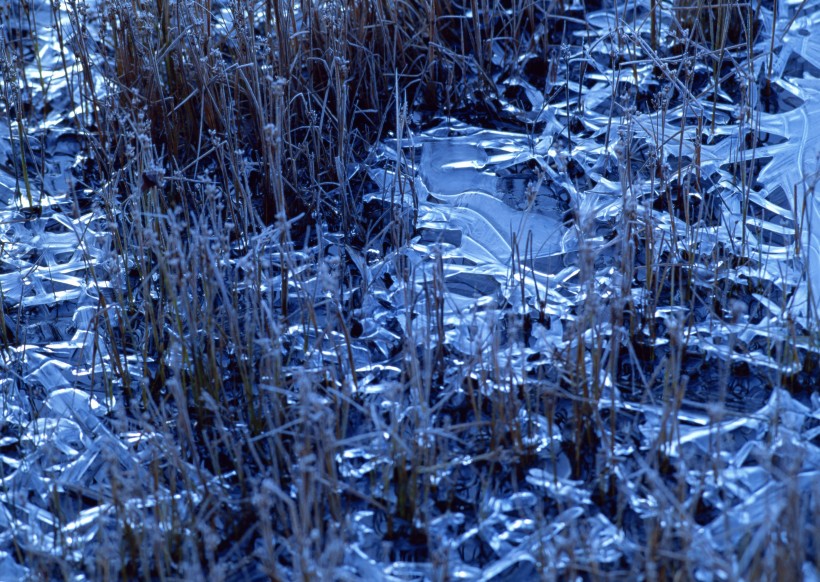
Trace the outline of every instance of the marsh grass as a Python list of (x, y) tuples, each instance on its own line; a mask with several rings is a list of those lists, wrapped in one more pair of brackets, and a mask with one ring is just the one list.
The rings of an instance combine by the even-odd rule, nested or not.
[[(77, 569), (99, 579), (332, 579), (358, 576), (347, 550), (357, 519), (367, 519), (382, 547), (368, 547), (374, 560), (430, 564), (429, 577), (446, 580), (456, 559), (483, 568), (510, 549), (477, 542), (473, 557), (448, 555), (446, 515), (457, 510), (487, 527), (506, 527), (499, 516), (522, 517), (522, 531), (539, 531), (573, 510), (573, 501), (542, 499), (520, 509), (488, 510), (487, 500), (516, 495), (529, 504), (528, 470), (537, 465), (551, 467), (542, 487), (557, 487), (560, 480), (588, 484), (600, 513), (617, 526), (636, 519), (625, 485), (622, 449), (639, 426), (617, 406), (613, 379), (635, 404), (650, 408), (659, 434), (628, 469), (658, 505), (656, 515), (642, 520), (631, 560), (602, 561), (583, 550), (596, 539), (586, 524), (571, 521), (554, 539), (561, 552), (532, 546), (538, 576), (666, 578), (695, 576), (691, 547), (712, 480), (720, 480), (721, 463), (698, 484), (687, 483), (669, 452), (680, 445), (680, 420), (696, 350), (693, 329), (708, 316), (727, 329), (747, 315), (737, 298), (771, 291), (764, 288), (742, 290), (715, 275), (727, 260), (740, 265), (754, 260), (746, 246), (705, 256), (693, 250), (710, 221), (698, 169), (683, 163), (684, 114), (679, 137), (655, 134), (639, 153), (628, 101), (613, 88), (613, 109), (623, 129), (612, 150), (622, 194), (622, 209), (605, 247), (593, 242), (600, 225), (580, 207), (572, 207), (572, 227), (581, 233), (574, 298), (564, 316), (563, 347), (534, 372), (517, 368), (501, 337), (523, 337), (554, 319), (546, 297), (524, 314), (499, 312), (485, 345), (473, 354), (455, 354), (448, 345), (444, 308), (448, 293), (441, 258), (419, 288), (410, 262), (399, 252), (415, 235), (419, 200), (408, 210), (401, 190), (377, 217), (367, 213), (363, 194), (375, 186), (358, 164), (372, 163), (371, 145), (391, 135), (401, 144), (414, 122), (423, 126), (439, 114), (500, 113), (495, 79), (504, 68), (515, 71), (521, 54), (543, 51), (545, 89), (566, 97), (570, 117), (570, 75), (583, 72), (566, 48), (582, 39), (584, 11), (562, 3), (510, 2), (301, 2), (158, 2), (107, 2), (91, 23), (82, 2), (68, 2), (71, 25), (100, 35), (76, 34), (71, 47), (80, 62), (82, 121), (92, 128), (96, 181), (116, 258), (110, 294), (99, 296), (100, 380), (121, 404), (110, 423), (119, 434), (139, 434), (129, 450), (140, 461), (128, 465), (112, 453), (107, 465), (96, 561), (75, 562), (66, 546), (62, 563), (18, 547), (23, 559), (48, 578)], [(651, 39), (619, 30), (617, 42), (655, 66), (702, 129), (711, 119), (681, 53), (709, 59), (713, 86), (733, 74), (755, 88), (757, 79), (748, 62), (757, 29), (755, 6), (721, 3), (653, 4)], [(411, 308), (398, 323), (379, 399), (360, 385), (370, 368), (361, 362), (364, 311), (386, 283), (369, 278), (365, 256), (375, 249), (386, 249), (395, 283), (404, 285), (403, 305), (418, 306), (426, 326), (419, 328)], [(743, 562), (748, 574), (799, 571), (813, 540), (796, 535), (795, 544), (779, 543)], [(3, 96), (20, 162), (21, 194), (33, 206), (25, 155), (27, 118), (5, 80)], [(729, 356), (703, 408), (716, 424), (730, 414), (724, 405), (734, 364)], [(802, 531), (800, 491), (792, 486), (776, 532)], [(781, 365), (807, 358), (785, 338), (772, 346)], [(524, 255), (513, 262), (511, 280), (523, 281), (537, 276)], [(676, 215), (665, 238), (646, 206)], [(415, 167), (398, 149), (394, 185)], [(672, 51), (659, 42), (660, 29), (684, 31)], [(656, 199), (638, 200), (634, 181), (649, 179)], [(601, 266), (612, 253), (617, 257), (609, 282), (601, 285)], [(613, 53), (613, 67), (636, 70), (632, 60)], [(652, 107), (664, 117), (672, 97), (658, 96)], [(358, 474), (349, 467), (358, 454), (373, 467)], [(782, 467), (783, 482), (794, 480), (798, 467)], [(748, 198), (754, 176), (743, 176), (744, 200)], [(729, 334), (728, 355), (738, 350), (739, 337)], [(559, 457), (571, 468), (559, 476)], [(565, 71), (564, 88), (551, 85)], [(15, 341), (2, 326), (4, 343)]]

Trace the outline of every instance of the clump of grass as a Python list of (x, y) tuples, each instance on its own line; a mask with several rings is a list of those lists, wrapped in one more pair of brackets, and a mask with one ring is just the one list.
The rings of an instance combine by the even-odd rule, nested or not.
[(690, 33), (690, 39), (722, 54), (727, 48), (754, 42), (760, 25), (758, 17), (761, 4), (732, 2), (725, 0), (714, 2), (704, 2), (700, 0), (679, 0), (674, 3), (675, 16), (681, 27)]
[[(340, 564), (346, 506), (354, 499), (385, 511), (392, 537), (417, 528), (421, 469), (438, 461), (424, 456), (409, 433), (430, 423), (425, 410), (431, 384), (418, 377), (406, 378), (410, 385), (427, 385), (426, 393), (412, 395), (420, 414), (392, 420), (394, 470), (380, 493), (361, 496), (338, 479), (336, 457), (351, 437), (352, 418), (369, 415), (350, 391), (355, 387), (344, 263), (324, 250), (327, 227), (347, 233), (364, 227), (359, 216), (361, 178), (351, 180), (350, 170), (395, 120), (382, 113), (398, 108), (399, 101), (427, 100), (431, 108), (447, 108), (440, 53), (455, 54), (441, 37), (463, 25), (459, 10), (444, 3), (424, 5), (375, 1), (348, 6), (341, 3), (267, 3), (260, 12), (253, 3), (232, 3), (220, 9), (189, 3), (112, 4), (104, 12), (114, 105), (105, 118), (107, 154), (100, 167), (109, 180), (106, 213), (118, 227), (116, 238), (125, 277), (112, 310), (114, 323), (108, 331), (129, 414), (146, 416), (145, 428), (182, 447), (154, 471), (152, 494), (217, 485), (206, 502), (222, 525), (205, 525), (189, 501), (171, 496), (155, 519), (180, 531), (216, 530), (222, 541), (214, 545), (195, 537), (157, 538), (128, 517), (128, 500), (137, 493), (124, 488), (117, 496), (119, 534), (115, 537), (126, 558), (118, 567), (122, 573), (167, 576), (199, 556), (212, 568), (254, 547), (268, 576), (314, 579)], [(464, 54), (458, 63), (449, 57), (447, 83), (456, 69), (467, 75)], [(137, 475), (111, 475), (116, 483), (131, 483)], [(132, 358), (140, 364), (132, 377), (125, 362)], [(183, 474), (186, 465), (199, 467), (195, 476)], [(328, 348), (339, 357), (321, 363)]]
[[(425, 95), (434, 109), (451, 105), (441, 102), (444, 81), (439, 71), (441, 36), (454, 26), (447, 19), (448, 2), (417, 5), (377, 0), (347, 5), (341, 2), (304, 3), (297, 8), (289, 2), (266, 2), (262, 11), (254, 3), (230, 3), (216, 13), (202, 5), (159, 2), (138, 7), (125, 2), (112, 5), (107, 16), (121, 111), (143, 110), (152, 142), (159, 146), (169, 172), (192, 176), (220, 159), (219, 175), (221, 190), (234, 193), (238, 203), (254, 205), (265, 223), (274, 223), (279, 212), (294, 217), (306, 212), (319, 212), (324, 220), (340, 221), (346, 231), (354, 226), (356, 203), (350, 197), (349, 168), (366, 154), (366, 149), (390, 126), (392, 104), (406, 94), (413, 102)], [(163, 204), (189, 206), (194, 202), (181, 181), (170, 181), (163, 190)], [(248, 161), (247, 176), (241, 176), (239, 155)], [(124, 165), (123, 148), (113, 165)], [(213, 135), (224, 144), (221, 148), (213, 143)]]

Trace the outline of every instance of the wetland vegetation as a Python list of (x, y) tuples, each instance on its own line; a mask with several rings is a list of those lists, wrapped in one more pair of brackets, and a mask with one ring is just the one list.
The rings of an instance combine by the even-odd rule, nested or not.
[(219, 580), (817, 579), (820, 574), (820, 369), (817, 315), (820, 278), (820, 205), (815, 199), (820, 141), (811, 124), (820, 112), (820, 5), (819, 1), (587, 0), (327, 0), (113, 0), (17, 0), (0, 8), (0, 300), (0, 400), (0, 578)]

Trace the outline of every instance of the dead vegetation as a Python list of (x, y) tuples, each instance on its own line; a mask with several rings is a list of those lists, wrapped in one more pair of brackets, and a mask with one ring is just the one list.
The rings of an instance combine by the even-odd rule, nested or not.
[[(697, 163), (683, 155), (687, 114), (680, 116), (681, 134), (647, 136), (631, 122), (641, 106), (662, 117), (676, 106), (697, 116), (694, 157), (701, 156), (701, 135), (718, 121), (719, 85), (734, 75), (738, 92), (760, 83), (749, 60), (759, 28), (759, 4), (651, 3), (651, 31), (622, 26), (612, 29), (610, 70), (637, 79), (637, 67), (649, 64), (668, 90), (649, 100), (623, 96), (614, 83), (610, 116), (624, 127), (618, 143), (605, 142), (623, 191), (622, 211), (606, 231), (620, 277), (600, 285), (601, 255), (594, 244), (577, 249), (576, 296), (560, 318), (539, 297), (521, 314), (499, 312), (488, 351), (464, 355), (450, 350), (442, 306), (447, 300), (443, 271), (434, 270), (421, 298), (408, 283), (403, 305), (424, 305), (429, 326), (417, 336), (411, 319), (386, 323), (389, 351), (378, 366), (365, 366), (367, 311), (412, 276), (400, 249), (414, 237), (418, 210), (395, 204), (367, 207), (363, 194), (376, 186), (362, 165), (376, 163), (371, 147), (385, 138), (400, 138), (445, 116), (509, 122), (504, 104), (516, 96), (498, 81), (502, 73), (540, 79), (551, 103), (566, 102), (562, 120), (582, 133), (584, 80), (596, 71), (583, 57), (587, 14), (600, 7), (623, 18), (624, 6), (513, 1), (342, 1), (110, 2), (88, 12), (78, 0), (66, 9), (76, 34), (70, 48), (79, 57), (82, 102), (95, 156), (89, 174), (108, 222), (115, 260), (110, 294), (101, 295), (94, 345), (102, 345), (95, 378), (119, 404), (107, 419), (116, 435), (138, 435), (126, 446), (141, 462), (128, 466), (112, 457), (101, 480), (97, 558), (77, 561), (69, 538), (57, 564), (19, 545), (18, 554), (44, 577), (77, 570), (98, 579), (354, 579), (391, 562), (415, 563), (427, 578), (449, 578), (453, 561), (472, 565), (467, 577), (522, 546), (535, 558), (521, 576), (662, 579), (695, 577), (694, 535), (722, 503), (706, 479), (720, 480), (719, 442), (713, 471), (692, 484), (671, 452), (681, 443), (680, 414), (696, 364), (693, 329), (709, 317), (731, 328), (747, 315), (739, 299), (754, 294), (779, 298), (765, 283), (734, 286), (718, 273), (754, 262), (746, 248), (696, 253), (679, 240), (697, 240), (714, 222)], [(798, 487), (788, 485), (788, 509), (777, 514), (778, 541), (757, 558), (754, 532), (718, 555), (729, 577), (800, 570), (816, 541), (797, 509), (812, 506)], [(603, 524), (635, 528), (632, 555), (607, 562), (583, 550), (601, 532), (573, 518), (574, 506), (555, 491), (568, 483), (588, 484)], [(523, 377), (505, 354), (500, 337), (528, 338), (533, 328), (564, 324), (563, 347)], [(814, 336), (792, 321), (793, 336), (771, 341), (782, 371), (769, 386), (797, 385), (812, 374)], [(476, 542), (472, 556), (448, 554), (447, 544), (466, 530), (446, 520), (455, 513), (478, 528), (519, 526), (509, 547)], [(613, 404), (612, 379), (660, 426), (657, 437), (627, 464), (622, 459), (641, 427)], [(723, 406), (732, 375), (744, 372), (731, 358), (709, 380), (718, 397), (701, 407), (717, 424), (731, 414)], [(364, 527), (384, 546), (358, 558), (346, 550)], [(570, 224), (592, 242), (604, 228), (573, 206)], [(674, 217), (672, 240), (662, 240), (644, 205)], [(639, 517), (626, 484), (637, 484), (659, 506)], [(412, 153), (399, 148), (391, 170), (398, 178), (414, 169)], [(709, 60), (709, 75), (702, 81), (680, 55)], [(650, 179), (657, 197), (639, 201), (632, 184)], [(553, 522), (570, 524), (543, 548), (539, 536)], [(369, 253), (388, 264), (377, 280), (368, 278)], [(751, 168), (741, 180), (744, 219), (754, 178)], [(785, 483), (801, 469), (771, 457)], [(529, 277), (526, 257), (517, 257), (511, 279)], [(487, 499), (513, 496), (509, 507), (488, 511)], [(727, 353), (745, 351), (732, 331)], [(567, 128), (563, 152), (572, 158), (572, 132)], [(743, 572), (733, 569), (734, 551), (743, 556)], [(707, 294), (697, 277), (714, 282)], [(26, 123), (17, 107), (17, 130)], [(561, 462), (570, 467), (559, 483)]]

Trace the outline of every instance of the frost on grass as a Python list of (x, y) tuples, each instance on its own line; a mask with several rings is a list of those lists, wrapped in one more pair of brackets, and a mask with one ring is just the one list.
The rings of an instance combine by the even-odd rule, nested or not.
[[(682, 31), (664, 6), (651, 39), (647, 3), (586, 13), (573, 7), (556, 19), (532, 7), (441, 20), (418, 54), (440, 51), (452, 59), (430, 69), (432, 91), (402, 87), (390, 102), (390, 138), (355, 150), (337, 142), (362, 128), (340, 125), (347, 113), (370, 115), (364, 103), (344, 110), (344, 91), (360, 90), (355, 67), (337, 54), (342, 23), (360, 7), (324, 2), (318, 15), (284, 12), (263, 32), (267, 14), (214, 4), (212, 14), (182, 2), (154, 27), (146, 4), (131, 22), (128, 4), (109, 6), (130, 57), (111, 64), (93, 4), (59, 8), (33, 1), (32, 10), (11, 16), (40, 36), (21, 36), (4, 56), (3, 110), (10, 130), (0, 135), (0, 287), (3, 299), (0, 577), (127, 577), (395, 579), (552, 579), (581, 574), (651, 579), (677, 572), (688, 578), (815, 575), (818, 458), (817, 338), (812, 303), (818, 297), (817, 173), (818, 6), (761, 8), (755, 43), (719, 51)], [(312, 33), (314, 25), (336, 44), (313, 46), (302, 65), (275, 62)], [(297, 187), (305, 187), (309, 228), (280, 204)], [(162, 142), (177, 136), (160, 122), (185, 120), (194, 102), (197, 123), (180, 126), (197, 144)], [(122, 131), (115, 152), (102, 147), (100, 118)], [(289, 133), (284, 103), (311, 109)], [(214, 41), (196, 58), (204, 23), (213, 23)], [(480, 49), (456, 55), (452, 35)], [(417, 37), (398, 35), (389, 45), (409, 47)], [(266, 211), (260, 191), (277, 197)]]

